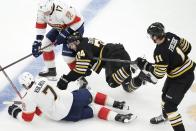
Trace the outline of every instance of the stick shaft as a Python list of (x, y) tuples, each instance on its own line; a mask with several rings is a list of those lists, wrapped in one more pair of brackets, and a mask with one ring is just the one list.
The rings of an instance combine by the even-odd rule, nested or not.
[(14, 104), (19, 105), (23, 103), (20, 101), (3, 101), (3, 104), (7, 105), (11, 105)]
[[(2, 71), (8, 68), (8, 67), (12, 67), (10, 66), (17, 64), (19, 62), (25, 60), (23, 59), (27, 59), (27, 58), (32, 56), (34, 54), (30, 53), (32, 54), (29, 54), (13, 62), (6, 66), (1, 68), (0, 71)], [(42, 50), (54, 44), (50, 44), (40, 49), (41, 50)]]
[(123, 63), (136, 64), (136, 62), (134, 61), (127, 60), (117, 59), (103, 58), (93, 57), (94, 60), (98, 60), (110, 62), (119, 62)]
[[(21, 100), (22, 98), (22, 97), (20, 93), (17, 89), (16, 87), (7, 74), (3, 69), (2, 71), (3, 73), (11, 85), (12, 87), (20, 98)], [(0, 64), (0, 69), (2, 69), (1, 65)]]

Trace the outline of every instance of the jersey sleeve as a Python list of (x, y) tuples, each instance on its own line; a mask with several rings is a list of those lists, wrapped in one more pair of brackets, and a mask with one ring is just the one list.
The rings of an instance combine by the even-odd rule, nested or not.
[(74, 27), (75, 24), (81, 22), (82, 20), (81, 16), (82, 17), (78, 12), (77, 14), (77, 11), (71, 6), (67, 7), (65, 10), (64, 8), (63, 14), (63, 18), (62, 16), (63, 20), (63, 22), (66, 24), (63, 26), (67, 26), (63, 28), (69, 27), (73, 29), (74, 30), (75, 30)]
[[(81, 43), (78, 48), (76, 58), (76, 64), (75, 68), (71, 71), (70, 72), (67, 76), (69, 80), (70, 81), (74, 81), (80, 77), (81, 76), (86, 76), (88, 73), (90, 69), (90, 65), (92, 56), (93, 56), (92, 51), (89, 45), (85, 43)], [(86, 41), (85, 41), (85, 42), (89, 43)]]
[[(163, 78), (167, 71), (167, 69), (169, 61), (169, 57), (168, 53), (164, 53), (164, 51), (157, 51), (155, 50), (154, 54), (154, 58), (155, 62), (153, 66), (154, 67), (152, 72), (157, 79), (159, 79)], [(165, 51), (167, 51), (166, 49)]]
[(46, 31), (47, 25), (46, 21), (45, 23), (45, 18), (42, 12), (38, 11), (37, 14), (36, 27), (36, 35), (44, 35)]
[(180, 38), (180, 43), (179, 44), (181, 49), (185, 55), (188, 55), (190, 52), (192, 48), (191, 44), (185, 39), (184, 38)]
[(32, 92), (28, 92), (28, 94), (23, 98), (22, 103), (22, 112), (18, 114), (20, 115), (17, 116), (17, 119), (28, 122), (31, 122), (33, 120), (36, 110), (36, 104), (33, 97), (35, 96), (30, 93)]

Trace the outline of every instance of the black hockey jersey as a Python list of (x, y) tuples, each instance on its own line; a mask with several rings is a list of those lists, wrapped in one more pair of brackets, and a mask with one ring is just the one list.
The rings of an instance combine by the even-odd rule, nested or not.
[(93, 38), (85, 38), (85, 37), (80, 40), (80, 44), (76, 46), (78, 47), (77, 48), (76, 53), (77, 51), (76, 60), (76, 64), (75, 69), (71, 70), (67, 76), (68, 81), (74, 81), (80, 77), (81, 76), (89, 75), (88, 74), (90, 69), (92, 69), (97, 73), (99, 73), (102, 68), (103, 64), (104, 63), (100, 60), (95, 60), (92, 58), (96, 57), (101, 59), (103, 54), (103, 50), (104, 46), (103, 42), (97, 39)]
[(163, 78), (166, 73), (168, 77), (173, 78), (180, 76), (186, 72), (190, 70), (193, 70), (195, 66), (195, 63), (187, 57), (188, 54), (191, 50), (191, 46), (189, 42), (184, 39), (179, 37), (176, 35), (172, 33), (168, 32), (169, 33), (166, 33), (165, 41), (161, 44), (158, 44), (155, 49), (154, 52), (154, 58), (155, 62), (154, 66), (153, 71), (151, 71), (158, 79)]

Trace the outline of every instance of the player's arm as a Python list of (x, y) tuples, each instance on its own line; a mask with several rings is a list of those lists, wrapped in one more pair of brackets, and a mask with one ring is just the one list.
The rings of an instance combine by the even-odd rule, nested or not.
[(75, 81), (82, 76), (87, 76), (91, 74), (90, 67), (89, 68), (91, 60), (89, 56), (89, 53), (83, 49), (82, 49), (78, 51), (76, 57), (76, 65), (74, 69), (70, 71), (67, 75), (63, 75), (58, 82), (57, 85), (58, 88), (63, 90), (67, 88), (68, 83), (72, 81)]
[(21, 111), (17, 117), (17, 119), (27, 122), (31, 122), (33, 119), (35, 114), (36, 115), (41, 116), (42, 112), (37, 106), (35, 109), (36, 110), (28, 111), (23, 111), (22, 109), (22, 113)]
[(184, 38), (180, 38), (180, 40), (179, 45), (184, 54), (187, 55), (189, 54), (192, 48), (191, 44), (185, 39)]
[(81, 22), (82, 20), (81, 16), (76, 12), (75, 8), (74, 8), (71, 6), (67, 7), (67, 8), (63, 10), (63, 20), (67, 27), (71, 27), (74, 31), (74, 25), (77, 23)]
[[(26, 95), (22, 100), (22, 105), (21, 107), (17, 105), (13, 104), (14, 105), (9, 106), (8, 111), (9, 115), (13, 116), (12, 117), (21, 121), (30, 122), (33, 120), (35, 113), (36, 115), (36, 109), (37, 111), (36, 106), (37, 108), (35, 101), (33, 100), (34, 96), (33, 95), (29, 93), (29, 94)], [(39, 116), (41, 114), (40, 112)]]
[(14, 105), (9, 106), (8, 111), (9, 115), (13, 116), (12, 117), (21, 121), (30, 122), (33, 120), (36, 110), (37, 109), (29, 111), (25, 111), (23, 108), (26, 108), (24, 104), (23, 106), (25, 107), (22, 107), (22, 108), (18, 106), (19, 105), (12, 104)]
[(43, 13), (42, 13), (38, 11), (37, 15), (36, 26), (35, 25), (36, 29), (36, 40), (42, 40), (46, 32), (47, 24), (45, 21), (45, 19)]
[(43, 40), (46, 30), (47, 25), (45, 21), (44, 20), (44, 16), (42, 12), (38, 11), (37, 15), (36, 26), (36, 34), (35, 39), (32, 46), (32, 53), (34, 57), (39, 57), (42, 53), (40, 50), (42, 44), (41, 41)]
[(160, 79), (164, 77), (167, 71), (168, 63), (167, 65), (168, 61), (168, 56), (163, 54), (164, 53), (159, 52), (155, 52), (154, 55), (154, 57), (155, 63), (151, 63), (149, 62), (145, 59), (139, 57), (136, 61), (138, 66), (141, 70), (145, 70), (152, 73), (152, 75), (156, 77), (158, 79)]
[(164, 77), (167, 72), (167, 69), (169, 61), (169, 57), (168, 54), (170, 53), (165, 53), (168, 51), (166, 50), (162, 49), (164, 50), (158, 51), (160, 50), (156, 51), (155, 49), (154, 56), (155, 63), (148, 67), (150, 68), (146, 69), (148, 70), (158, 79), (160, 79)]

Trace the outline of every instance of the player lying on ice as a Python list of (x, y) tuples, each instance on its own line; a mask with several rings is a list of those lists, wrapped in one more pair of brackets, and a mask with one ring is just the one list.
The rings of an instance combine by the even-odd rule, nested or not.
[(130, 122), (137, 117), (131, 113), (125, 114), (120, 114), (105, 107), (106, 105), (110, 107), (122, 110), (129, 111), (129, 106), (126, 105), (124, 101), (120, 102), (115, 100), (104, 94), (100, 93), (94, 93), (85, 88), (77, 90), (71, 92), (65, 91), (60, 90), (56, 87), (49, 85), (46, 78), (36, 79), (28, 72), (24, 72), (19, 78), (19, 83), (27, 90), (27, 94), (25, 96), (22, 100), (22, 108), (14, 104), (8, 107), (8, 112), (12, 117), (22, 121), (31, 122), (35, 115), (41, 116), (43, 114), (53, 120), (60, 121), (60, 120), (73, 121), (75, 122), (84, 119), (92, 118), (94, 116), (98, 116), (100, 119), (112, 121), (116, 121), (124, 123)]

